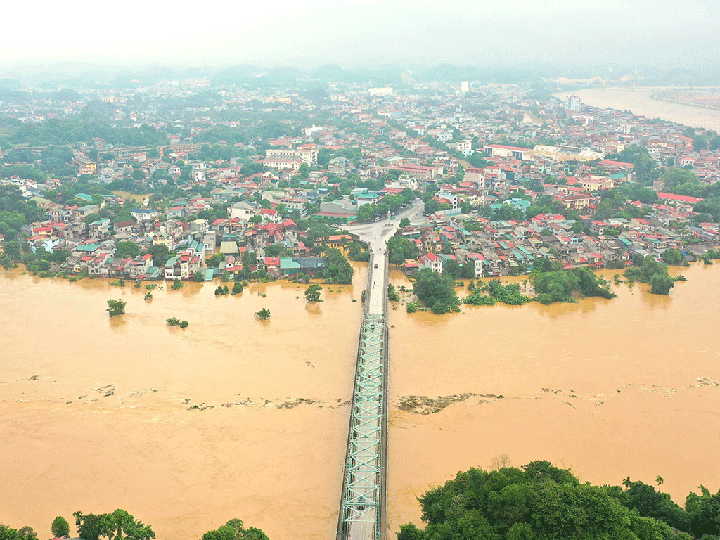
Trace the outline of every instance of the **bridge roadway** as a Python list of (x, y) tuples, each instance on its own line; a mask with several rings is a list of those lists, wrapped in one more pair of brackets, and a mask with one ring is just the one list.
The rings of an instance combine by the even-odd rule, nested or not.
[(420, 222), (423, 205), (417, 200), (412, 207), (399, 214), (396, 218), (371, 224), (345, 227), (368, 243), (371, 254), (369, 265), (365, 309), (360, 334), (341, 500), (336, 540), (381, 540), (385, 539), (386, 523), (385, 495), (387, 452), (387, 378), (388, 358), (387, 351), (388, 335), (386, 322), (388, 270), (387, 240), (394, 234), (402, 217), (409, 217), (412, 222)]

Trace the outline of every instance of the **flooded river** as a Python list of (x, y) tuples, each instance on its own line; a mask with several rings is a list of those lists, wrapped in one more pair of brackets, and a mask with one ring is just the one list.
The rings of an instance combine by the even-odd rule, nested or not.
[[(52, 518), (62, 514), (72, 522), (71, 512), (98, 513), (123, 508), (153, 527), (159, 539), (193, 540), (235, 516), (266, 531), (271, 538), (332, 538), (335, 533), (361, 309), (360, 291), (350, 286), (324, 286), (323, 303), (308, 305), (303, 296), (305, 286), (283, 283), (250, 286), (238, 297), (214, 297), (215, 284), (187, 284), (180, 290), (155, 290), (152, 302), (142, 300), (146, 289), (112, 287), (106, 281), (42, 279), (16, 273), (0, 275), (0, 476), (3, 480), (3, 495), (0, 499), (0, 522), (17, 527), (28, 524), (47, 537)], [(110, 297), (127, 300), (126, 315), (109, 319), (104, 310)], [(173, 316), (190, 321), (187, 329), (167, 327), (165, 320)], [(271, 311), (270, 321), (259, 321), (252, 315), (263, 307)], [(355, 279), (364, 283), (364, 269)]]
[[(331, 539), (335, 531), (361, 307), (358, 297), (366, 275), (360, 270), (352, 287), (325, 286), (323, 303), (308, 306), (301, 294), (305, 287), (282, 282), (248, 287), (240, 297), (214, 297), (215, 284), (187, 284), (180, 291), (158, 290), (150, 303), (143, 300), (144, 289), (112, 287), (106, 281), (40, 279), (14, 272), (0, 275), (0, 475), (4, 482), (4, 496), (0, 498), (0, 521), (15, 527), (28, 524), (46, 536), (53, 517), (78, 511), (99, 513), (122, 507), (153, 527), (159, 539), (193, 540), (235, 516), (266, 531), (272, 540)], [(619, 484), (626, 476), (650, 482), (662, 474), (665, 488), (679, 501), (702, 482), (713, 491), (720, 488), (720, 364), (719, 315), (720, 265), (682, 269), (689, 282), (677, 284), (670, 297), (651, 296), (641, 287), (615, 286), (619, 298), (585, 300), (576, 305), (467, 307), (457, 315), (407, 314), (403, 307), (390, 313), (389, 519), (392, 532), (403, 522), (420, 519), (416, 496), (471, 466), (487, 466), (501, 454), (516, 465), (543, 458), (571, 468), (585, 481)], [(106, 299), (121, 297), (128, 302), (125, 316), (108, 319)], [(400, 409), (410, 395), (431, 398), (419, 408)], [(190, 321), (188, 329), (168, 328), (164, 319), (173, 316)], [(265, 306), (272, 312), (268, 322), (257, 321), (252, 314)], [(408, 282), (394, 272), (396, 286)]]
[(720, 110), (716, 110), (658, 100), (651, 97), (653, 91), (671, 89), (667, 87), (644, 87), (628, 88), (600, 88), (586, 89), (557, 95), (563, 99), (572, 94), (579, 96), (582, 102), (595, 107), (622, 110), (629, 110), (635, 114), (645, 116), (651, 119), (657, 117), (665, 120), (679, 123), (689, 126), (720, 131)]
[[(720, 342), (719, 331), (720, 267), (696, 265), (682, 270), (689, 282), (677, 284), (670, 297), (650, 296), (645, 285), (614, 287), (617, 299), (586, 299), (574, 304), (479, 307), (463, 307), (462, 313), (448, 316), (419, 313), (409, 315), (402, 309), (390, 313), (390, 398), (392, 403), (389, 433), (389, 517), (392, 530), (410, 520), (419, 522), (418, 495), (472, 466), (487, 468), (499, 457), (516, 466), (542, 458), (572, 469), (584, 482), (620, 484), (626, 476), (653, 484), (657, 475), (664, 476), (664, 488), (682, 505), (686, 494), (703, 483), (714, 492), (720, 488)], [(408, 411), (399, 410), (399, 405), (410, 396), (432, 398), (428, 405)], [(403, 274), (392, 275), (395, 285), (407, 284)], [(437, 397), (457, 396), (443, 403)]]

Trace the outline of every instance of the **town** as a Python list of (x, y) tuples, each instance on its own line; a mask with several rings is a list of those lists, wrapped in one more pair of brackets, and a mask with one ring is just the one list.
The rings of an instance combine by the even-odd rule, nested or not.
[(305, 91), (234, 85), (208, 79), (184, 79), (121, 90), (61, 90), (4, 91), (0, 97), (1, 135), (0, 261), (6, 268), (19, 261), (38, 274), (157, 280), (265, 279), (322, 276), (329, 248), (344, 248), (355, 260), (367, 260), (362, 247), (342, 228), (350, 223), (387, 219), (419, 197), (424, 201), (426, 217), (421, 224), (405, 223), (396, 240), (390, 242), (390, 262), (410, 273), (423, 268), (465, 279), (529, 274), (538, 259), (548, 259), (557, 268), (623, 268), (648, 256), (674, 264), (704, 256), (720, 244), (720, 137), (715, 133), (618, 111), (587, 106), (576, 95), (562, 98), (521, 85), (462, 83), (405, 84), (400, 88), (338, 83)]

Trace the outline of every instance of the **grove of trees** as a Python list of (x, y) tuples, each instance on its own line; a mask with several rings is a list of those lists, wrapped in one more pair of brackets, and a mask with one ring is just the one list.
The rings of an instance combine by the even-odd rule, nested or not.
[(421, 496), (422, 520), (427, 524), (424, 530), (413, 524), (401, 525), (397, 540), (562, 540), (568, 539), (679, 540), (717, 540), (720, 536), (720, 491), (714, 495), (701, 485), (701, 494), (691, 493), (687, 496), (684, 509), (672, 501), (669, 496), (644, 483), (625, 480), (622, 486), (597, 486), (581, 482), (568, 470), (558, 468), (546, 461), (535, 461), (519, 468), (505, 467), (491, 471), (472, 469), (457, 474), (455, 478)]

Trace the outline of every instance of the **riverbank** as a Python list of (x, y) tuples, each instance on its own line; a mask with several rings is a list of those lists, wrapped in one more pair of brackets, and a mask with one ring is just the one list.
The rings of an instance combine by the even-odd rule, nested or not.
[(720, 110), (700, 108), (692, 105), (674, 103), (658, 100), (651, 98), (654, 92), (673, 89), (669, 87), (637, 87), (633, 88), (621, 87), (611, 87), (609, 88), (595, 88), (555, 94), (557, 98), (565, 100), (570, 94), (579, 96), (583, 103), (600, 108), (610, 108), (618, 110), (629, 110), (634, 114), (652, 118), (657, 118), (693, 127), (720, 131)]

